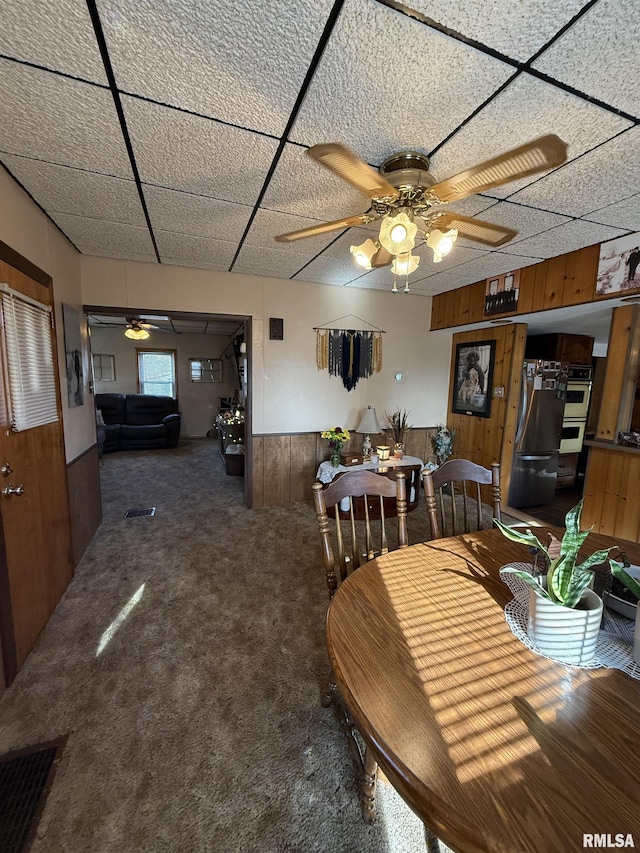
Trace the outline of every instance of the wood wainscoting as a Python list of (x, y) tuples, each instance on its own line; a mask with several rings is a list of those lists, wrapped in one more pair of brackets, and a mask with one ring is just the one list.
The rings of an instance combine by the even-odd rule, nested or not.
[(67, 475), (70, 511), (71, 535), (73, 564), (75, 569), (88, 545), (102, 521), (98, 450), (96, 444), (91, 447), (67, 465)]
[[(329, 458), (328, 442), (320, 437), (319, 431), (307, 433), (254, 435), (252, 439), (253, 484), (252, 495), (252, 508), (279, 506), (311, 500), (311, 485), (315, 481), (317, 469), (321, 462)], [(418, 428), (414, 427), (406, 435), (405, 452), (426, 461), (433, 454), (429, 437), (435, 432), (435, 427)], [(346, 452), (361, 453), (363, 436), (352, 432), (352, 438), (345, 448)], [(388, 443), (383, 435), (371, 435), (372, 445)]]

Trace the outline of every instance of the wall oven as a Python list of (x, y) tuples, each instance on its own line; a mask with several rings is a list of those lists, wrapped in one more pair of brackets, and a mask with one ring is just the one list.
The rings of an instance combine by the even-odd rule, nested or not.
[(567, 387), (564, 412), (564, 419), (573, 419), (578, 418), (586, 420), (588, 411), (592, 382), (592, 369), (589, 367), (570, 367), (568, 374)]
[(560, 454), (577, 453), (582, 449), (586, 424), (586, 421), (581, 419), (574, 421), (564, 419), (562, 426), (560, 448), (559, 450)]

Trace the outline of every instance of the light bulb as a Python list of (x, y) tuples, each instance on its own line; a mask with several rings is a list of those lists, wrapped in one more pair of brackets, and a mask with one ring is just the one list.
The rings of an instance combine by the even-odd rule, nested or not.
[(401, 224), (398, 224), (393, 227), (390, 233), (391, 239), (396, 243), (400, 243), (405, 240), (407, 234), (407, 230), (405, 226)]
[(440, 262), (444, 256), (450, 252), (453, 244), (457, 238), (459, 232), (455, 229), (451, 229), (447, 232), (442, 232), (438, 229), (434, 229), (429, 235), (427, 241), (427, 245), (433, 250), (434, 256), (434, 263)]
[(369, 238), (363, 244), (350, 246), (350, 250), (358, 264), (365, 269), (371, 269), (371, 259), (378, 249), (378, 247), (374, 241)]
[(393, 273), (397, 275), (409, 275), (417, 269), (420, 260), (419, 256), (416, 256), (409, 254), (399, 255), (393, 260), (391, 268)]

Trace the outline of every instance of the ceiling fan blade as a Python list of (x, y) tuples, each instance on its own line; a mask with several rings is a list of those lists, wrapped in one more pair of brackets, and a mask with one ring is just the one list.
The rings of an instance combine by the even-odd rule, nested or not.
[(314, 236), (335, 230), (366, 224), (380, 218), (380, 216), (375, 214), (361, 214), (329, 222), (323, 223), (296, 231), (276, 236), (276, 241), (286, 243), (305, 238)]
[(432, 186), (429, 190), (443, 203), (459, 200), (474, 194), (483, 192), (524, 177), (559, 166), (566, 161), (567, 145), (557, 135), (551, 134), (539, 138), (462, 172)]
[(460, 235), (477, 242), (494, 247), (502, 245), (517, 235), (517, 231), (472, 217), (465, 216), (449, 211), (442, 211), (431, 215), (426, 220), (430, 227), (436, 227), (441, 230), (457, 229)]
[(306, 151), (307, 155), (371, 198), (398, 198), (399, 191), (378, 172), (362, 160), (353, 152), (345, 146), (335, 143), (315, 145)]

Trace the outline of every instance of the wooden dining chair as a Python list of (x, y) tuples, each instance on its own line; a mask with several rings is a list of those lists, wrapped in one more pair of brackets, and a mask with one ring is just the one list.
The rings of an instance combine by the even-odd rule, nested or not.
[[(330, 599), (335, 593), (339, 585), (353, 571), (368, 561), (391, 550), (408, 547), (406, 481), (403, 469), (397, 469), (393, 478), (365, 470), (344, 473), (327, 485), (317, 481), (312, 485), (314, 505), (322, 542), (322, 556)], [(362, 786), (361, 799), (363, 817), (368, 824), (375, 821), (375, 793), (378, 767), (376, 759), (370, 749), (361, 746), (363, 741), (341, 697), (331, 668), (327, 686), (322, 696), (322, 705), (327, 707), (333, 704), (360, 773)], [(393, 515), (389, 515), (385, 500), (394, 500)], [(392, 520), (396, 522), (397, 530), (391, 531)], [(331, 517), (336, 521), (332, 531)], [(357, 519), (356, 510), (363, 516)]]
[(488, 505), (482, 502), (481, 486), (491, 486), (492, 517), (501, 518), (500, 465), (496, 461), (489, 469), (468, 460), (456, 459), (447, 462), (432, 472), (426, 469), (423, 473), (423, 482), (428, 515), (433, 539), (481, 530), (492, 525), (484, 522), (483, 516)]
[[(396, 469), (393, 479), (365, 470), (344, 473), (325, 486), (322, 482), (316, 482), (312, 485), (314, 504), (322, 542), (322, 557), (330, 599), (334, 595), (339, 583), (346, 579), (349, 573), (367, 561), (397, 547), (402, 548), (408, 546), (406, 481), (404, 469)], [(390, 527), (394, 516), (397, 523), (397, 532), (392, 533)], [(384, 499), (393, 499), (394, 503), (391, 512)], [(335, 520), (334, 530), (330, 522), (330, 517)]]

